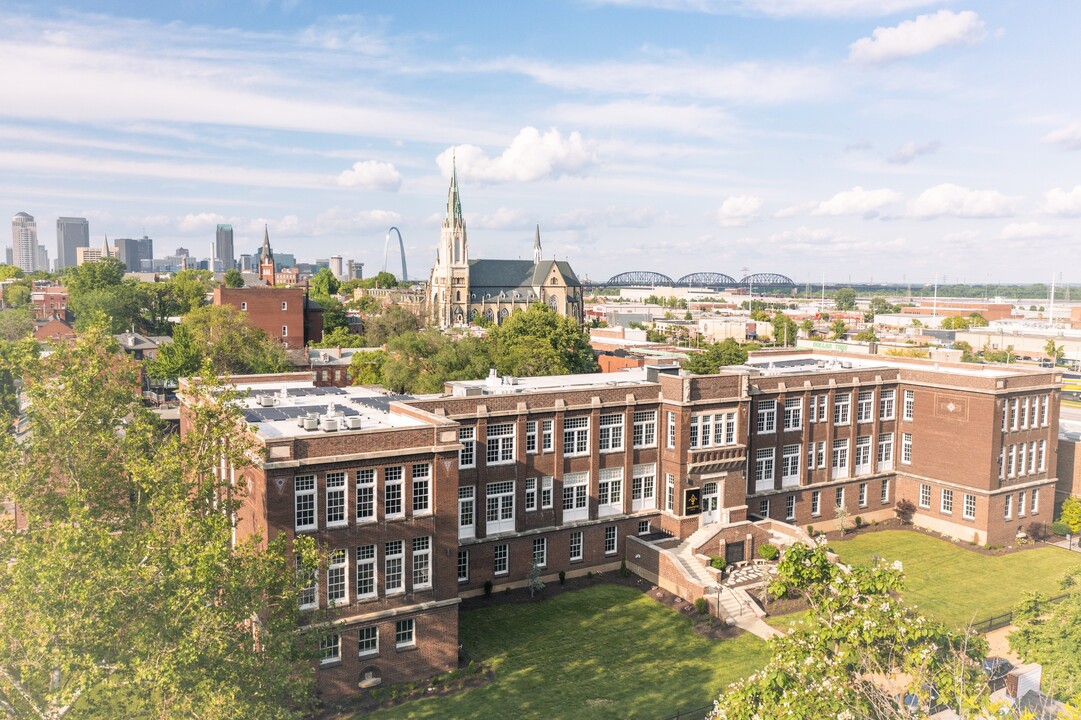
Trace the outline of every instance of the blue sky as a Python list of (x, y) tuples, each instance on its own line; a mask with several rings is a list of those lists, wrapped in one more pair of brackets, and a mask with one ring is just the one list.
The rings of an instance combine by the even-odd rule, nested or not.
[(267, 223), (275, 249), (307, 260), (337, 254), (366, 263), (367, 274), (382, 267), (384, 238), (391, 224), (402, 230), (412, 275), (425, 275), (434, 258), (452, 153), (456, 154), (472, 257), (530, 257), (534, 224), (540, 224), (546, 254), (569, 259), (580, 274), (599, 280), (626, 270), (651, 269), (676, 277), (696, 271), (783, 273), (799, 281), (956, 281), (979, 282), (1079, 281), (1065, 260), (1081, 228), (1081, 98), (1076, 30), (1081, 24), (1081, 3), (1071, 0), (956, 2), (948, 0), (609, 0), (435, 3), (250, 0), (186, 2), (12, 3), (0, 1), (0, 72), (5, 88), (0, 117), (0, 212), (31, 212), (39, 222), (39, 238), (55, 258), (55, 217), (87, 216), (93, 238), (151, 235), (159, 257), (182, 245), (207, 257), (217, 222), (234, 224), (238, 253), (256, 251)]

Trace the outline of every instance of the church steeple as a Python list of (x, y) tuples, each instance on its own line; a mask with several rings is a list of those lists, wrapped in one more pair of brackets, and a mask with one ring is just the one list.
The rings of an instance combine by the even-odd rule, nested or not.
[(275, 271), (276, 267), (269, 239), (268, 229), (265, 224), (264, 231), (264, 241), (260, 252), (259, 269), (259, 275), (261, 280), (265, 281), (268, 286), (275, 286)]
[(466, 228), (462, 210), (456, 168), (456, 158), (452, 157), (452, 175), (448, 192), (446, 215), (442, 224), (440, 244), (437, 253), (437, 261), (447, 265), (458, 266), (468, 265), (468, 254)]
[(264, 239), (260, 255), (261, 259), (269, 258), (269, 259), (273, 260), (273, 255), (270, 244), (267, 224), (264, 227)]
[(102, 259), (110, 257), (109, 245), (108, 243), (107, 234), (104, 234), (103, 244), (102, 246), (101, 255)]
[(537, 224), (533, 250), (534, 256), (534, 263), (539, 264), (542, 260), (542, 251), (539, 228), (539, 224)]
[(452, 154), (452, 177), (448, 194), (447, 209), (445, 223), (460, 224), (464, 229), (464, 220), (462, 216), (462, 212), (456, 170), (456, 157)]

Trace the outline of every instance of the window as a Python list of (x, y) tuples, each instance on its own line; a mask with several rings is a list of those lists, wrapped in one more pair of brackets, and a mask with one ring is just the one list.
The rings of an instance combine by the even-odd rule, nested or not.
[(857, 437), (855, 448), (855, 471), (856, 475), (862, 475), (871, 473), (871, 435)]
[(376, 546), (372, 544), (357, 547), (357, 599), (371, 598), (377, 596), (376, 559)]
[(1004, 433), (1008, 430), (1009, 424), (1009, 413), (1010, 403), (1009, 399), (1003, 399), (1003, 405), (1002, 422), (1001, 429)]
[(940, 505), (940, 509), (943, 514), (952, 514), (953, 502), (953, 491), (948, 489), (941, 489)]
[(769, 518), (770, 514), (770, 499), (766, 498), (759, 501), (759, 509), (758, 514), (763, 518)]
[(294, 482), (295, 520), (295, 531), (312, 530), (317, 529), (316, 516), (316, 499), (315, 486), (316, 482), (314, 476), (296, 477)]
[(314, 568), (308, 571), (305, 571), (300, 557), (296, 555), (295, 560), (298, 576), (302, 576), (302, 580), (307, 580), (308, 584), (300, 588), (298, 596), (298, 608), (301, 610), (313, 609), (318, 607), (318, 597), (317, 574)]
[(881, 504), (889, 504), (889, 488), (890, 482), (888, 478), (882, 480), (881, 487)]
[(430, 497), (430, 465), (426, 463), (422, 464), (414, 464), (412, 467), (412, 488), (413, 492), (412, 503), (412, 510), (414, 514), (423, 514), (431, 512)]
[(603, 452), (609, 452), (623, 450), (624, 415), (620, 414), (610, 414), (608, 415), (601, 415), (599, 419), (599, 450)]
[(1032, 441), (1030, 444), (1029, 459), (1029, 473), (1033, 474), (1037, 472), (1037, 441)]
[(910, 464), (912, 461), (912, 448), (913, 442), (911, 433), (901, 433), (901, 446), (902, 444), (901, 462), (905, 464)]
[(402, 539), (385, 543), (385, 592), (389, 594), (404, 591), (403, 567), (404, 563), (404, 545)]
[(1049, 395), (1043, 395), (1041, 402), (1041, 424), (1044, 428), (1048, 426), (1049, 408)]
[(870, 422), (873, 420), (874, 390), (863, 390), (858, 392), (857, 405), (857, 422)]
[(756, 451), (755, 475), (756, 492), (772, 489), (774, 485), (774, 464), (775, 448), (763, 448)]
[(241, 311), (247, 311), (248, 307), (246, 302), (241, 302)]
[(604, 551), (607, 556), (615, 553), (617, 549), (617, 526), (606, 526), (604, 533)]
[(851, 394), (850, 393), (839, 394), (835, 397), (834, 404), (833, 423), (836, 425), (847, 425), (850, 421), (850, 416)]
[(1017, 473), (1020, 477), (1026, 474), (1027, 464), (1026, 459), (1027, 447), (1027, 443), (1022, 442), (1019, 446), (1018, 455), (1018, 462)]
[(656, 411), (636, 411), (633, 415), (633, 444), (635, 448), (644, 448), (656, 446)]
[(567, 473), (564, 478), (563, 493), (563, 522), (588, 519), (588, 490), (589, 476), (588, 472)]
[(796, 430), (801, 428), (802, 424), (802, 398), (786, 398), (784, 408), (784, 430)]
[(782, 455), (782, 488), (799, 484), (801, 446), (797, 444), (792, 444), (783, 446)]
[(1013, 495), (1006, 495), (1004, 498), (1005, 503), (1004, 508), (1004, 518), (1008, 520), (1012, 519), (1012, 505)]
[(475, 427), (459, 428), (459, 441), (463, 446), (459, 451), (459, 468), (470, 468), (475, 467)]
[(569, 556), (570, 561), (579, 561), (583, 559), (583, 531), (577, 531), (571, 533), (570, 537)]
[(287, 337), (288, 335), (288, 329), (287, 325), (283, 325), (282, 328), (281, 333), (281, 337)]
[(826, 468), (826, 441), (819, 441), (816, 448), (817, 464), (817, 468)]
[(378, 655), (378, 628), (373, 626), (359, 628), (359, 654), (361, 657)]
[(347, 562), (345, 550), (338, 549), (331, 552), (328, 559), (327, 574), (327, 598), (329, 607), (348, 603), (347, 588)]
[(513, 423), (505, 423), (487, 426), (487, 447), (486, 462), (490, 465), (506, 464), (514, 462), (514, 431), (515, 427)]
[(776, 400), (760, 400), (758, 404), (757, 415), (757, 433), (765, 433), (774, 432), (775, 428), (776, 414)]
[(638, 522), (638, 534), (641, 535), (650, 534), (650, 522), (647, 520), (642, 520)]
[(673, 475), (666, 473), (666, 484), (665, 507), (665, 511), (674, 512), (675, 479)]
[(622, 494), (623, 472), (622, 468), (601, 469), (598, 486), (598, 515), (603, 516), (622, 513), (623, 509)]
[(790, 521), (795, 519), (795, 495), (789, 495), (786, 499), (786, 512), (785, 519)]
[(281, 305), (281, 309), (282, 311), (286, 311), (288, 306), (288, 303), (286, 302), (282, 302)]
[(553, 449), (553, 421), (550, 419), (541, 421), (542, 437), (542, 443), (541, 447), (543, 452), (551, 452)]
[(1010, 408), (1010, 430), (1017, 430), (1019, 426), (1018, 421), (1018, 407), (1019, 403), (1017, 398), (1013, 398), (1009, 400)]
[(914, 392), (913, 390), (903, 390), (903, 420), (910, 421), (914, 419), (914, 409), (915, 405)]
[(1006, 475), (1006, 448), (1004, 445), (1000, 450), (1000, 455), (998, 463), (999, 467), (999, 475), (1000, 479), (1005, 479)]
[(815, 466), (815, 444), (813, 441), (808, 443), (807, 462), (807, 467), (809, 471), (814, 470)]
[(385, 518), (398, 517), (404, 517), (403, 494), (403, 470), (401, 466), (384, 468), (384, 514)]
[(1024, 516), (1026, 512), (1026, 500), (1027, 500), (1025, 491), (1021, 491), (1018, 495), (1017, 510), (1017, 515), (1019, 518)]
[(1046, 457), (1046, 440), (1041, 440), (1039, 446), (1039, 461), (1038, 468), (1040, 472), (1045, 471), (1046, 467), (1045, 463)]
[(460, 539), (467, 538), (471, 538), (475, 536), (475, 488), (472, 486), (461, 486), (458, 490), (458, 536)]
[(820, 508), (821, 492), (816, 490), (811, 492), (811, 514), (816, 517), (820, 515)]
[(839, 439), (833, 441), (832, 454), (832, 478), (839, 478), (846, 477), (849, 475), (848, 468), (848, 453), (849, 439)]
[(357, 471), (357, 522), (375, 521), (375, 470), (370, 468)]
[(490, 534), (515, 530), (514, 503), (514, 481), (503, 481), (505, 482), (489, 483), (486, 487), (486, 531)]
[(413, 567), (412, 578), (413, 589), (423, 589), (432, 587), (431, 566), (431, 536), (412, 539), (412, 563)]
[(1007, 454), (1006, 476), (1013, 477), (1015, 473), (1016, 453), (1016, 445), (1010, 445)]
[(713, 415), (694, 415), (691, 419), (689, 444), (691, 448), (708, 447), (713, 444), (712, 432), (714, 426)]
[(976, 511), (976, 499), (974, 495), (965, 493), (963, 497), (963, 518), (969, 520), (974, 520)]
[(535, 511), (537, 508), (537, 478), (527, 478), (525, 481), (525, 511)]
[(1039, 503), (1038, 502), (1038, 489), (1033, 489), (1031, 495), (1031, 514), (1035, 515), (1038, 514)]
[(1026, 396), (1020, 404), (1020, 429), (1028, 429), (1029, 419), (1030, 398)]
[(542, 509), (551, 509), (553, 506), (553, 478), (549, 476), (547, 477), (543, 477), (541, 483), (541, 505)]
[(533, 554), (532, 558), (535, 565), (542, 568), (546, 566), (547, 562), (547, 538), (535, 538), (533, 541)]
[(537, 421), (528, 421), (526, 424), (526, 454), (536, 454), (538, 450), (537, 441)]
[(893, 468), (893, 433), (880, 433), (878, 440), (877, 467), (879, 471), (889, 470)]
[(395, 638), (396, 648), (405, 648), (415, 646), (415, 622), (412, 618), (410, 619), (396, 621)]
[(930, 485), (921, 483), (919, 493), (919, 502), (918, 500), (919, 507), (927, 509), (930, 508), (931, 498), (931, 490)]
[(656, 508), (655, 489), (655, 464), (643, 464), (633, 466), (632, 489), (632, 511)]
[(867, 507), (868, 504), (867, 495), (868, 484), (865, 482), (859, 484), (858, 489), (858, 507)]
[(826, 406), (828, 398), (825, 394), (810, 397), (809, 410), (809, 420), (811, 423), (820, 422), (824, 422), (827, 420), (826, 411)]
[(323, 636), (320, 640), (320, 665), (327, 665), (340, 662), (341, 658), (341, 635), (336, 633)]
[(576, 417), (564, 419), (564, 456), (574, 456), (587, 454), (589, 450), (589, 417)]
[[(716, 445), (731, 445), (736, 443), (736, 412), (727, 412), (725, 413), (718, 413), (715, 417), (715, 423), (714, 440)], [(723, 427), (723, 442), (722, 439), (722, 425)]]
[(509, 546), (505, 544), (494, 545), (494, 563), (493, 570), (495, 575), (502, 575), (508, 573)]
[(845, 490), (842, 486), (835, 489), (835, 507), (844, 507), (845, 503), (844, 500), (845, 494)]
[(675, 448), (676, 423), (675, 412), (667, 411), (667, 433), (666, 444), (668, 448)]

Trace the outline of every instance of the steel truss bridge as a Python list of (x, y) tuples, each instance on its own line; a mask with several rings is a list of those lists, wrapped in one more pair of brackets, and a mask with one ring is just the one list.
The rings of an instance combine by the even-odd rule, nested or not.
[(773, 288), (784, 287), (795, 287), (796, 283), (789, 277), (774, 273), (757, 273), (746, 276), (738, 280), (727, 274), (712, 272), (697, 272), (686, 275), (676, 280), (662, 273), (651, 271), (628, 271), (616, 275), (605, 282), (594, 282), (589, 284), (595, 287), (678, 287), (720, 289), (748, 286), (769, 287)]

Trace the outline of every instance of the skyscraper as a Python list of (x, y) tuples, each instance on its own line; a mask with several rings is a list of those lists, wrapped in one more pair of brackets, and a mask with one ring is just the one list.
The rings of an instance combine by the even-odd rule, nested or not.
[(24, 212), (19, 212), (12, 219), (12, 263), (27, 273), (33, 272), (36, 268), (38, 243), (37, 238), (36, 222), (32, 216)]
[(50, 270), (49, 265), (50, 265), (46, 246), (38, 244), (37, 248), (36, 259), (35, 261), (36, 269), (47, 272)]
[(115, 240), (114, 244), (119, 253), (118, 258), (124, 262), (129, 272), (141, 272), (143, 260), (153, 260), (153, 240), (144, 235), (141, 239), (124, 238)]
[(233, 229), (231, 225), (227, 224), (218, 224), (217, 229), (214, 250), (215, 269), (224, 272), (235, 268)]
[(57, 247), (56, 270), (77, 266), (77, 247), (89, 247), (89, 229), (87, 219), (74, 217), (58, 217), (56, 234), (57, 240)]

